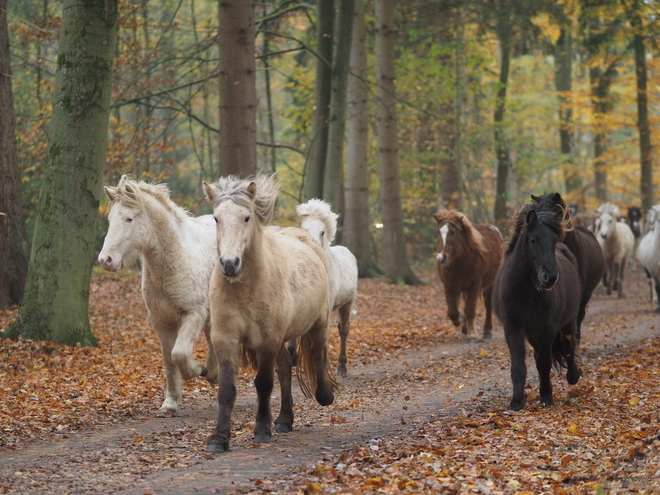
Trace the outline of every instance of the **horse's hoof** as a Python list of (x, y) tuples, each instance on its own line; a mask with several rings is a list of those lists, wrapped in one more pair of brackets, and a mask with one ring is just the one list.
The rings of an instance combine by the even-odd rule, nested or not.
[(338, 368), (337, 372), (337, 376), (346, 376), (347, 374), (347, 370), (344, 368)]
[(257, 443), (267, 443), (271, 442), (271, 434), (263, 433), (255, 433), (254, 440)]
[(468, 331), (468, 330), (466, 326), (462, 326), (461, 331), (463, 335), (467, 335)]
[(221, 453), (229, 450), (228, 445), (228, 444), (221, 443), (217, 443), (213, 442), (214, 443), (210, 443), (206, 446), (205, 451), (209, 453)]
[(660, 313), (660, 306), (658, 306), (655, 311), (656, 313)]
[(489, 340), (493, 338), (492, 334), (490, 333), (486, 334), (483, 334), (482, 339), (485, 340)]
[(579, 369), (574, 369), (576, 370), (568, 370), (566, 375), (567, 383), (571, 385), (573, 385), (577, 384), (581, 376), (581, 373)]
[(206, 377), (208, 374), (208, 370), (207, 368), (203, 366), (199, 376), (204, 377)]
[(515, 411), (519, 411), (525, 407), (525, 401), (513, 400), (512, 399), (509, 406), (509, 410)]
[(545, 406), (549, 406), (553, 404), (554, 402), (552, 396), (552, 395), (549, 396), (541, 397), (541, 401), (540, 399), (541, 404)]
[(477, 343), (478, 341), (479, 340), (475, 337), (471, 337), (466, 340), (469, 343)]
[(275, 426), (275, 431), (278, 433), (289, 433), (292, 431), (292, 427), (290, 425), (283, 423), (276, 423)]
[(161, 418), (167, 418), (176, 417), (177, 415), (177, 411), (175, 410), (168, 409), (164, 410), (160, 409), (156, 414), (156, 417)]
[(323, 393), (317, 392), (316, 395), (316, 399), (319, 404), (323, 406), (327, 406), (331, 405), (334, 401), (334, 394), (332, 393)]

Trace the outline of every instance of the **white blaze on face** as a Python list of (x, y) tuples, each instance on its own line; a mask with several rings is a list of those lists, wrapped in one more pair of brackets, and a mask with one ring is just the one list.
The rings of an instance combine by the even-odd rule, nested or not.
[[(440, 233), (443, 246), (446, 246), (447, 236), (449, 228), (447, 224), (444, 224), (443, 226), (439, 228), (439, 233)], [(446, 256), (442, 253), (444, 253), (444, 248), (443, 251), (439, 252), (436, 256), (436, 260), (440, 262), (442, 262), (446, 261)]]

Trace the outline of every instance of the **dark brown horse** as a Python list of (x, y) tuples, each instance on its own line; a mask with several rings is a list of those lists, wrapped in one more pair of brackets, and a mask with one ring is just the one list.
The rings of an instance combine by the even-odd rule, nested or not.
[[(483, 295), (486, 312), (483, 334), (483, 339), (492, 338), (492, 307), (491, 303), (492, 285), (496, 272), (501, 260), (502, 235), (494, 226), (479, 224), (472, 224), (464, 214), (454, 210), (441, 210), (434, 214), (438, 229), (438, 252), (436, 256), (438, 272), (444, 285), (449, 318), (455, 326), (462, 325), (462, 332), (467, 335), (468, 342), (478, 341), (475, 326), (476, 307), (479, 296)], [(462, 296), (465, 300), (464, 314), (460, 314), (459, 305)]]
[[(588, 228), (578, 225), (572, 226), (572, 217), (569, 217), (569, 229), (566, 233), (563, 241), (575, 257), (578, 265), (578, 272), (582, 288), (577, 323), (577, 331), (576, 335), (579, 341), (581, 334), (581, 324), (586, 313), (586, 307), (591, 297), (593, 291), (598, 285), (605, 271), (605, 259), (601, 248), (595, 236)], [(531, 196), (533, 201), (539, 204), (544, 209), (553, 212), (560, 222), (569, 209), (559, 193), (551, 193), (540, 196)]]
[(566, 378), (569, 384), (576, 384), (580, 377), (580, 371), (576, 362), (577, 341), (576, 336), (581, 288), (575, 256), (562, 242), (569, 228), (566, 216), (559, 221), (554, 212), (546, 210), (538, 203), (524, 205), (514, 216), (515, 226), (502, 263), (497, 273), (493, 287), (493, 306), (496, 314), (503, 324), (511, 359), (511, 377), (513, 384), (513, 395), (509, 408), (513, 410), (522, 410), (526, 402), (524, 391), (527, 372), (525, 362), (525, 340), (529, 341), (534, 350), (534, 355), (540, 382), (541, 404), (548, 405), (553, 403), (550, 372), (553, 365), (567, 368)]

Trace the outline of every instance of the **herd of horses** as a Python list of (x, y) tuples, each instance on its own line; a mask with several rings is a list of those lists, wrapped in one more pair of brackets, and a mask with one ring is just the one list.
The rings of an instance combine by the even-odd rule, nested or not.
[[(491, 338), (493, 309), (503, 325), (511, 360), (513, 395), (509, 408), (518, 411), (525, 406), (524, 386), (526, 382), (525, 341), (532, 346), (540, 384), (540, 400), (545, 406), (553, 403), (550, 374), (552, 367), (565, 368), (568, 384), (577, 384), (581, 374), (577, 352), (581, 336), (581, 327), (591, 295), (602, 279), (607, 294), (617, 291), (618, 297), (624, 297), (623, 282), (626, 265), (633, 263), (634, 252), (652, 282), (652, 298), (660, 292), (660, 205), (648, 212), (644, 231), (639, 208), (631, 208), (626, 219), (615, 205), (609, 203), (601, 204), (592, 215), (574, 215), (558, 192), (538, 196), (531, 195), (531, 202), (522, 206), (513, 217), (512, 231), (506, 246), (499, 230), (495, 226), (471, 223), (464, 214), (454, 210), (441, 210), (435, 214), (438, 238), (437, 269), (445, 288), (448, 316), (456, 327), (461, 325), (469, 343), (478, 341), (474, 324), (477, 301), (482, 298), (486, 309), (482, 339)], [(463, 313), (459, 307), (461, 300), (465, 303)]]
[[(97, 261), (108, 271), (116, 271), (141, 259), (143, 296), (160, 344), (166, 379), (166, 394), (158, 416), (176, 416), (182, 400), (182, 382), (201, 375), (218, 387), (218, 420), (205, 448), (209, 453), (229, 450), (231, 416), (237, 393), (236, 381), (240, 364), (248, 364), (256, 371), (257, 411), (254, 432), (255, 442), (268, 442), (272, 439), (270, 399), (276, 372), (281, 390), (281, 409), (274, 423), (276, 432), (289, 433), (293, 428), (292, 369), (297, 366), (302, 391), (323, 406), (333, 404), (337, 383), (329, 368), (327, 349), (328, 327), (332, 311), (338, 311), (340, 346), (337, 375), (347, 374), (346, 346), (352, 309), (357, 296), (358, 269), (356, 259), (346, 247), (333, 245), (338, 217), (324, 201), (313, 199), (297, 207), (301, 228), (269, 226), (279, 188), (273, 177), (240, 178), (229, 175), (203, 187), (214, 214), (195, 217), (172, 201), (167, 185), (132, 180), (123, 175), (117, 186), (103, 188), (109, 200), (109, 228)], [(483, 298), (486, 313), (482, 338), (492, 337), (492, 309), (502, 322), (511, 357), (513, 397), (509, 408), (517, 410), (525, 406), (525, 340), (532, 345), (540, 379), (541, 403), (552, 404), (551, 366), (565, 366), (568, 383), (575, 384), (580, 378), (577, 351), (586, 305), (600, 280), (622, 297), (623, 272), (634, 243), (614, 219), (619, 215), (606, 204), (588, 227), (577, 224), (559, 193), (535, 197), (515, 214), (512, 233), (505, 250), (502, 233), (493, 226), (471, 223), (463, 213), (445, 209), (434, 214), (438, 229), (437, 269), (445, 288), (449, 317), (471, 343), (478, 340), (475, 324), (477, 302)], [(638, 258), (660, 289), (660, 205), (648, 213), (647, 232), (638, 244)], [(209, 350), (205, 364), (193, 359), (193, 348), (203, 330)]]

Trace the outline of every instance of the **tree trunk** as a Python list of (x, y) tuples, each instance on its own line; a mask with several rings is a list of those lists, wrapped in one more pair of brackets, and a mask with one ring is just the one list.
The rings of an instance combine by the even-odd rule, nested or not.
[(611, 82), (611, 75), (613, 68), (603, 71), (598, 65), (589, 69), (591, 88), (591, 95), (594, 118), (594, 185), (596, 198), (600, 201), (604, 202), (608, 201), (607, 178), (607, 173), (604, 161), (601, 157), (606, 152), (608, 141), (608, 137), (606, 132), (603, 128), (603, 121), (610, 108), (609, 99), (609, 89)]
[(314, 112), (312, 118), (312, 136), (307, 155), (303, 191), (304, 201), (314, 198), (323, 199), (323, 185), (328, 143), (328, 129), (331, 98), (332, 70), (334, 10), (334, 0), (319, 0), (318, 4), (317, 27), (317, 54), (321, 58), (317, 58), (316, 67)]
[(500, 45), (501, 58), (500, 62), (499, 85), (496, 99), (494, 115), (494, 139), (497, 163), (496, 193), (494, 211), (494, 218), (497, 225), (502, 226), (507, 219), (507, 203), (509, 199), (507, 188), (509, 169), (512, 167), (504, 129), (504, 119), (506, 104), (506, 96), (510, 64), (511, 49), (512, 45), (510, 25), (506, 21), (504, 14), (500, 13), (498, 17), (497, 35)]
[(7, 0), (0, 0), (0, 309), (9, 309), (12, 305), (20, 303), (23, 297), (28, 265), (28, 242), (22, 207), (20, 170), (19, 172), (15, 128), (10, 56), (7, 20)]
[(581, 187), (580, 176), (575, 168), (572, 150), (572, 109), (570, 105), (569, 93), (572, 89), (572, 37), (569, 30), (562, 28), (560, 36), (555, 45), (555, 88), (558, 94), (559, 112), (559, 123), (560, 151), (562, 159), (562, 167), (566, 192), (570, 194), (579, 191)]
[(234, 175), (245, 177), (256, 174), (257, 170), (256, 145), (256, 93), (255, 70), (255, 23), (254, 2), (250, 0), (221, 0), (219, 4), (219, 95), (220, 99), (219, 140), (219, 176)]
[(420, 283), (410, 267), (406, 251), (400, 194), (399, 166), (397, 154), (398, 141), (396, 123), (396, 105), (394, 59), (395, 61), (394, 44), (396, 32), (394, 22), (394, 0), (377, 0), (375, 29), (376, 39), (377, 89), (378, 106), (377, 121), (380, 166), (381, 210), (383, 225), (383, 264), (385, 276), (394, 282), (411, 284)]
[(117, 0), (64, 0), (49, 142), (35, 222), (25, 298), (16, 320), (5, 332), (8, 336), (66, 344), (96, 345), (97, 341), (90, 329), (88, 310), (90, 279), (93, 260), (95, 227), (101, 195), (112, 84), (112, 69), (117, 33)]
[(653, 178), (652, 168), (653, 164), (652, 148), (648, 112), (647, 77), (645, 50), (645, 38), (640, 11), (641, 7), (639, 0), (633, 0), (632, 9), (628, 13), (631, 24), (635, 31), (633, 42), (635, 57), (638, 115), (637, 124), (639, 136), (640, 156), (640, 193), (643, 212), (651, 209), (654, 203)]
[(367, 71), (365, 12), (364, 0), (355, 0), (355, 8), (353, 26), (353, 39), (350, 56), (350, 74), (348, 80), (348, 122), (347, 167), (344, 230), (341, 242), (356, 256), (359, 276), (364, 277), (378, 275), (372, 256), (370, 230), (367, 154), (368, 128), (369, 124), (368, 113), (368, 86), (365, 80)]
[(338, 239), (341, 239), (344, 209), (343, 200), (343, 180), (344, 148), (348, 76), (351, 50), (354, 10), (355, 0), (340, 0), (340, 4), (336, 32), (337, 36), (334, 55), (330, 113), (328, 136), (328, 143), (323, 185), (323, 199), (332, 205), (333, 211), (343, 214), (339, 220)]

